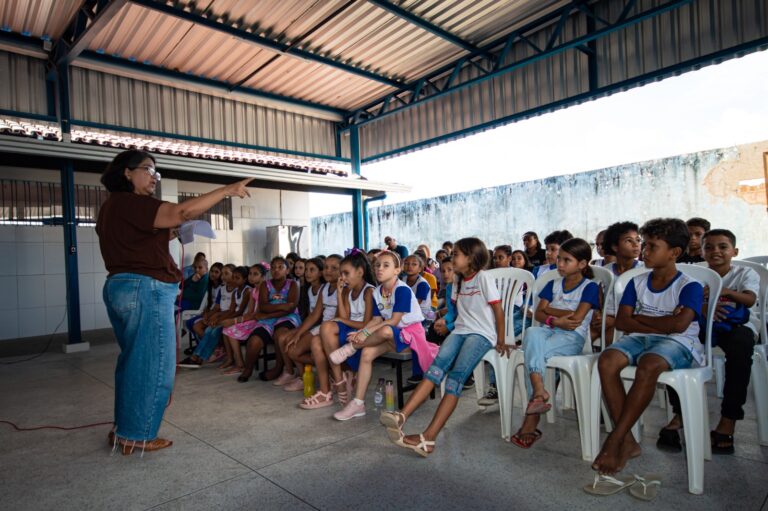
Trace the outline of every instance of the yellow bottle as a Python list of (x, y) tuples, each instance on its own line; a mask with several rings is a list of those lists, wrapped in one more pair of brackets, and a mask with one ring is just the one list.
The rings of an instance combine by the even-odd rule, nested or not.
[(302, 377), (304, 388), (304, 397), (309, 398), (315, 394), (315, 388), (314, 375), (312, 371), (312, 366), (308, 364), (304, 368), (303, 379)]

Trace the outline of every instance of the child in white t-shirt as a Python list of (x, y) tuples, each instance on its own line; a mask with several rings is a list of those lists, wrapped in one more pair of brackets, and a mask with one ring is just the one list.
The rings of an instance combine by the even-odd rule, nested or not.
[[(591, 468), (602, 474), (613, 474), (622, 470), (629, 459), (640, 455), (641, 449), (630, 431), (654, 396), (659, 376), (665, 371), (690, 367), (702, 361), (703, 347), (699, 341), (699, 325), (696, 320), (701, 316), (704, 292), (701, 284), (676, 269), (676, 262), (687, 246), (690, 236), (684, 222), (678, 219), (658, 219), (647, 221), (639, 231), (644, 240), (643, 261), (652, 271), (633, 278), (628, 284), (621, 298), (615, 323), (616, 328), (628, 334), (606, 348), (600, 356), (597, 364), (605, 402), (615, 426), (605, 441)], [(629, 364), (637, 367), (633, 384), (626, 393), (619, 373)]]
[(541, 415), (551, 408), (550, 395), (544, 387), (543, 376), (548, 359), (555, 356), (572, 356), (580, 354), (589, 335), (589, 326), (593, 310), (599, 308), (599, 286), (590, 279), (595, 277), (589, 264), (591, 257), (591, 247), (584, 239), (573, 238), (566, 241), (560, 246), (557, 258), (557, 271), (562, 276), (548, 282), (539, 294), (539, 302), (534, 313), (536, 320), (543, 325), (526, 329), (523, 342), (529, 399), (525, 419), (519, 430), (511, 437), (511, 442), (519, 447), (527, 449), (542, 437), (542, 432), (537, 428)]
[[(721, 348), (725, 353), (725, 380), (720, 420), (716, 428), (710, 432), (712, 453), (717, 454), (734, 454), (734, 434), (736, 422), (744, 418), (743, 406), (746, 400), (757, 333), (755, 326), (750, 321), (750, 308), (755, 304), (759, 292), (760, 280), (758, 273), (751, 268), (731, 265), (732, 259), (738, 255), (735, 236), (731, 231), (723, 229), (712, 229), (704, 235), (702, 244), (703, 256), (709, 267), (722, 277), (722, 288), (713, 325), (712, 344)], [(657, 447), (663, 450), (678, 452), (682, 450), (678, 429), (683, 427), (679, 397), (673, 389), (668, 388), (669, 398), (675, 415), (671, 422), (660, 431)]]
[[(466, 238), (455, 242), (453, 252), (453, 262), (457, 277), (452, 287), (451, 300), (456, 303), (458, 315), (453, 330), (441, 346), (439, 352), (425, 374), (424, 378), (414, 391), (400, 412), (386, 412), (381, 415), (381, 422), (387, 427), (390, 438), (399, 446), (413, 450), (421, 456), (427, 456), (434, 450), (435, 440), (456, 407), (464, 383), (487, 352), (494, 348), (503, 355), (507, 355), (512, 347), (505, 344), (505, 328), (500, 296), (493, 279), (487, 272), (481, 271), (488, 265), (489, 253), (483, 242), (476, 238)], [(402, 428), (408, 418), (443, 380), (445, 380), (445, 393), (431, 422), (425, 431), (418, 435), (403, 436)]]

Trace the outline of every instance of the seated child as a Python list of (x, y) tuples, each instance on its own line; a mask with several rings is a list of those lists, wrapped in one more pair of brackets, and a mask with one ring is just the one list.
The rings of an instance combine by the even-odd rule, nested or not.
[[(731, 231), (723, 229), (712, 229), (703, 236), (703, 256), (709, 267), (722, 277), (723, 287), (718, 303), (712, 334), (712, 344), (721, 348), (725, 353), (725, 380), (720, 420), (716, 428), (710, 433), (712, 452), (716, 454), (734, 454), (734, 434), (736, 422), (744, 418), (743, 406), (746, 400), (757, 333), (755, 326), (750, 321), (750, 308), (755, 304), (759, 291), (760, 277), (752, 268), (731, 265), (732, 259), (738, 255), (735, 236)], [(669, 398), (675, 415), (671, 422), (660, 432), (657, 446), (663, 450), (682, 451), (678, 429), (683, 427), (679, 397), (673, 389), (668, 388)]]
[(537, 278), (549, 271), (553, 271), (557, 269), (557, 256), (561, 244), (574, 237), (568, 230), (562, 230), (560, 231), (554, 231), (548, 235), (544, 239), (546, 251), (546, 264), (535, 266), (533, 270), (534, 277)]
[(208, 262), (204, 259), (194, 263), (194, 269), (195, 273), (185, 280), (183, 284), (183, 288), (179, 308), (180, 311), (189, 310), (199, 310), (204, 296), (208, 290)]
[[(223, 267), (222, 263), (216, 262), (211, 267), (208, 273), (207, 293), (206, 304), (204, 304), (204, 309), (201, 314), (196, 315), (186, 321), (185, 324), (187, 331), (194, 332), (194, 325), (208, 315), (210, 315), (216, 305), (216, 300), (220, 287), (222, 283), (221, 279), (221, 275)], [(204, 331), (204, 327), (197, 337), (201, 337)]]
[(233, 323), (225, 328), (222, 333), (227, 357), (219, 367), (223, 370), (225, 375), (234, 374), (242, 372), (245, 364), (242, 355), (240, 345), (246, 341), (258, 324), (256, 318), (258, 311), (258, 303), (260, 288), (267, 275), (267, 270), (264, 265), (257, 263), (250, 267), (248, 275), (248, 283), (251, 289), (251, 296), (247, 308), (241, 315), (234, 318)]
[(690, 236), (690, 240), (684, 254), (678, 259), (678, 263), (692, 264), (704, 262), (702, 251), (702, 241), (704, 234), (710, 230), (711, 226), (710, 222), (703, 218), (698, 217), (694, 217), (685, 222)]
[(609, 253), (609, 252), (606, 248), (605, 238), (607, 230), (603, 229), (597, 234), (595, 240), (595, 249), (600, 257), (589, 263), (595, 266), (605, 266), (615, 261), (615, 255)]
[(535, 319), (543, 326), (534, 326), (526, 330), (523, 344), (529, 401), (522, 427), (511, 437), (511, 442), (519, 447), (527, 449), (542, 437), (542, 432), (537, 428), (541, 415), (551, 408), (550, 395), (544, 386), (543, 374), (550, 358), (557, 356), (572, 356), (580, 354), (589, 338), (589, 326), (593, 310), (599, 307), (599, 286), (591, 280), (595, 276), (589, 263), (592, 253), (590, 245), (583, 239), (573, 238), (566, 241), (560, 246), (557, 258), (557, 270), (561, 277), (548, 282), (539, 294), (539, 301), (535, 311)]
[(334, 414), (334, 418), (342, 421), (365, 415), (365, 397), (372, 373), (372, 364), (377, 357), (389, 351), (401, 352), (410, 348), (417, 354), (422, 368), (431, 364), (438, 349), (436, 345), (427, 342), (422, 324), (424, 318), (417, 300), (409, 286), (397, 278), (401, 271), (400, 259), (395, 252), (383, 252), (378, 255), (376, 263), (376, 276), (379, 283), (373, 294), (374, 302), (373, 318), (363, 329), (348, 334), (348, 342), (333, 352), (328, 353), (331, 364), (339, 366), (361, 349), (359, 370), (354, 399), (350, 400), (342, 410)]
[[(600, 377), (604, 399), (614, 425), (591, 467), (601, 474), (613, 474), (623, 470), (629, 458), (640, 456), (641, 449), (630, 430), (653, 398), (659, 376), (667, 370), (688, 368), (703, 361), (703, 347), (699, 340), (699, 319), (702, 308), (704, 291), (701, 284), (677, 270), (675, 263), (688, 245), (689, 233), (685, 223), (678, 219), (657, 218), (646, 222), (639, 231), (644, 241), (643, 260), (650, 273), (640, 275), (631, 280), (621, 298), (615, 324), (616, 328), (627, 334), (613, 343), (599, 356), (597, 367)], [(637, 365), (635, 379), (629, 391), (625, 392), (620, 372), (629, 365)]]
[[(425, 457), (434, 452), (435, 440), (457, 406), (464, 383), (488, 351), (495, 348), (502, 356), (507, 355), (513, 347), (505, 344), (505, 332), (504, 317), (499, 292), (492, 277), (485, 270), (489, 261), (489, 254), (483, 242), (476, 238), (465, 238), (455, 242), (452, 259), (457, 275), (452, 288), (451, 300), (455, 302), (458, 313), (454, 329), (445, 341), (427, 371), (423, 380), (414, 391), (401, 411), (381, 413), (380, 422), (387, 427), (389, 437), (396, 445), (412, 450)], [(402, 429), (408, 419), (444, 379), (445, 393), (430, 424), (421, 434), (404, 436)]]

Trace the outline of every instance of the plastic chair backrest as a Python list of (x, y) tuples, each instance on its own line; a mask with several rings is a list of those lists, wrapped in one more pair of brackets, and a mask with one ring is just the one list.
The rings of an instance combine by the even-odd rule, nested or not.
[[(601, 286), (603, 298), (601, 310), (601, 323), (600, 346), (601, 351), (605, 348), (606, 326), (606, 300), (609, 293), (613, 292), (614, 275), (611, 271), (599, 266), (591, 266), (595, 276), (592, 280)], [(585, 343), (585, 354), (589, 348), (591, 354), (591, 339), (589, 343)]]
[(756, 307), (753, 307), (753, 311), (757, 308), (760, 324), (760, 339), (762, 344), (768, 343), (768, 317), (766, 317), (766, 311), (768, 308), (768, 269), (762, 264), (747, 260), (732, 260), (731, 263), (736, 266), (741, 266), (750, 268), (757, 272), (760, 278), (759, 293), (757, 299)]
[[(745, 258), (744, 257), (743, 261), (756, 263), (761, 265), (765, 267), (768, 263), (768, 255), (765, 255), (761, 256), (756, 256)], [(736, 263), (736, 260), (732, 261)]]
[[(523, 299), (522, 309), (524, 318), (528, 310), (534, 286), (534, 279), (532, 273), (526, 270), (517, 268), (496, 268), (488, 271), (489, 275), (494, 278), (502, 300), (502, 308), (504, 312), (505, 322), (505, 344), (514, 344), (514, 310), (515, 300), (525, 284), (528, 290)], [(523, 320), (523, 327), (522, 332), (525, 332), (525, 318)], [(506, 342), (511, 339), (513, 342)]]
[[(696, 280), (704, 286), (709, 288), (709, 304), (717, 303), (722, 287), (722, 280), (718, 274), (706, 267), (699, 264), (676, 264), (677, 270), (691, 277)], [(624, 291), (629, 281), (633, 278), (644, 273), (650, 272), (652, 269), (644, 268), (635, 268), (619, 276), (614, 285), (614, 291), (618, 310), (619, 304)], [(716, 308), (709, 306), (707, 309), (707, 314), (705, 326), (705, 339), (704, 346), (706, 366), (712, 367), (711, 339), (712, 325)], [(614, 336), (614, 343), (623, 334), (617, 330)]]
[(551, 281), (560, 278), (559, 272), (556, 270), (550, 270), (536, 278), (531, 299), (532, 301), (532, 309), (533, 313), (532, 326), (538, 326), (541, 324), (535, 319), (535, 314), (539, 301), (539, 294), (546, 285)]

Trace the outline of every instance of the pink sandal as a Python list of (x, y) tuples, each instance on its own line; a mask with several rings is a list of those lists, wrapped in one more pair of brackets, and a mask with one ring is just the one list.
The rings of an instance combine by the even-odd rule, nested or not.
[(345, 405), (349, 402), (349, 397), (351, 394), (348, 389), (348, 382), (345, 375), (340, 382), (332, 382), (332, 390), (336, 392), (338, 401), (340, 405)]
[(310, 397), (304, 399), (299, 405), (300, 408), (307, 410), (312, 409), (316, 409), (331, 406), (333, 405), (333, 393), (330, 391), (324, 394), (322, 391), (318, 391)]

